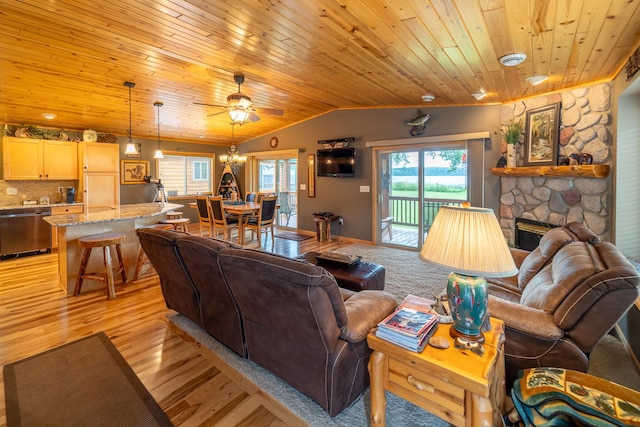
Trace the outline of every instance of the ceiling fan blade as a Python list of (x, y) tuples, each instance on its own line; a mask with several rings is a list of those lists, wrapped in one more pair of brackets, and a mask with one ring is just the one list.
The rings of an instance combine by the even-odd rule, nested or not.
[(283, 114), (283, 110), (266, 108), (262, 108), (256, 107), (257, 110), (260, 110), (261, 113), (265, 113), (266, 114), (282, 116)]
[(260, 120), (260, 116), (259, 118), (255, 113), (251, 112), (248, 118), (248, 120), (252, 122), (256, 122)]
[(205, 106), (214, 107), (227, 108), (227, 105), (210, 104), (197, 102), (193, 102), (194, 105), (198, 105)]
[(209, 117), (210, 117), (225, 113), (227, 112), (225, 111), (221, 111), (216, 113), (214, 113), (206, 116)]

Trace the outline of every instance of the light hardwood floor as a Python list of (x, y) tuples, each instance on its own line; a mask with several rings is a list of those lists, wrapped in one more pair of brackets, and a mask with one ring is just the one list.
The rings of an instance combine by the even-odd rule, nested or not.
[[(244, 383), (218, 363), (208, 352), (200, 350), (186, 337), (180, 337), (177, 331), (172, 330), (166, 317), (171, 311), (167, 309), (161, 294), (157, 275), (150, 274), (133, 283), (116, 287), (117, 299), (107, 301), (105, 292), (100, 290), (84, 292), (76, 297), (66, 295), (57, 285), (57, 254), (47, 254), (0, 261), (0, 363), (4, 365), (100, 331), (106, 333), (171, 420), (177, 426), (292, 426), (301, 424), (297, 418), (256, 389)], [(269, 236), (263, 249), (289, 256), (295, 256), (311, 250), (321, 251), (340, 248), (346, 242), (318, 243), (315, 238), (299, 242), (277, 238), (273, 247)], [(0, 389), (0, 425), (7, 425), (3, 380)], [(191, 231), (197, 233), (197, 225), (192, 225)], [(257, 247), (255, 242), (246, 247)]]

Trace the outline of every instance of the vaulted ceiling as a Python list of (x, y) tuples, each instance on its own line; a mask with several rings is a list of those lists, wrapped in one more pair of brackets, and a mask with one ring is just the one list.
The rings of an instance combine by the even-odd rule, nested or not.
[[(640, 0), (217, 0), (0, 0), (0, 121), (73, 130), (89, 129), (125, 136), (130, 123), (127, 81), (135, 83), (132, 93), (133, 136), (156, 139), (158, 110), (153, 103), (160, 100), (160, 130), (162, 139), (229, 145), (232, 127), (224, 108), (196, 104), (226, 105), (227, 96), (238, 91), (233, 75), (239, 71), (246, 76), (240, 91), (251, 98), (261, 120), (244, 124), (236, 133), (236, 142), (259, 136), (338, 108), (415, 107), (499, 103), (541, 93), (614, 78), (640, 42)], [(524, 53), (528, 58), (520, 65), (505, 68), (497, 59), (509, 53)], [(535, 87), (524, 80), (531, 75), (549, 75), (549, 80)], [(479, 102), (469, 94), (482, 89), (489, 95)], [(427, 105), (420, 98), (429, 93), (436, 99)], [(56, 113), (56, 118), (48, 122), (41, 113)], [(259, 108), (283, 110), (280, 116)]]

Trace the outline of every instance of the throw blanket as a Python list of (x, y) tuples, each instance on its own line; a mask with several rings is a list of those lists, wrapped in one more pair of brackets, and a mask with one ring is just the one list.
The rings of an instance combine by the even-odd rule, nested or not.
[(598, 426), (640, 426), (640, 393), (608, 381), (580, 372), (555, 368), (535, 368), (520, 371), (511, 392), (514, 405), (525, 426), (573, 426), (577, 425)]

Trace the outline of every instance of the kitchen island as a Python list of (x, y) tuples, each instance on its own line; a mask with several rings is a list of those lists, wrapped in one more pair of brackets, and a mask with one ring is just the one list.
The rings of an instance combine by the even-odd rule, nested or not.
[[(53, 215), (43, 219), (56, 228), (58, 240), (59, 283), (63, 290), (69, 295), (73, 293), (82, 256), (82, 249), (78, 244), (78, 239), (84, 237), (96, 234), (111, 232), (125, 233), (126, 241), (122, 245), (122, 251), (128, 279), (133, 278), (139, 247), (136, 230), (141, 226), (157, 223), (166, 217), (167, 212), (182, 208), (184, 205), (168, 203), (143, 203), (138, 204), (121, 205), (107, 208), (90, 208), (87, 212), (79, 214)], [(100, 250), (93, 252), (86, 271), (97, 272), (105, 270)], [(83, 285), (83, 293), (92, 289), (105, 288), (105, 283), (87, 279)]]

